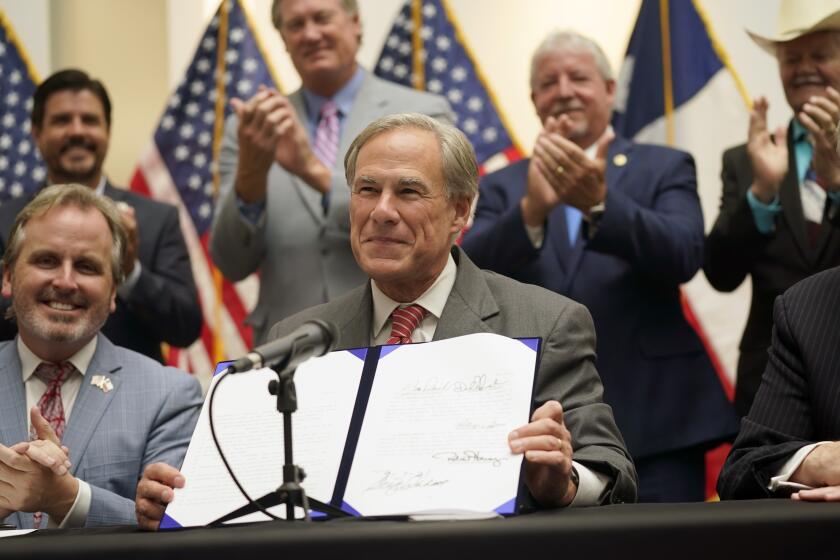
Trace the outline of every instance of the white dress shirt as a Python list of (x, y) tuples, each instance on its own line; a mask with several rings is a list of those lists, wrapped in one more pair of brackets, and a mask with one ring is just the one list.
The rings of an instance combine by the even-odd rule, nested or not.
[[(433, 340), (434, 334), (449, 295), (454, 285), (457, 273), (457, 267), (451, 254), (444, 269), (432, 285), (413, 302), (403, 303), (394, 301), (379, 289), (375, 281), (371, 280), (373, 311), (370, 339), (373, 345), (383, 345), (390, 338), (391, 326), (391, 314), (396, 308), (414, 304), (420, 305), (429, 312), (411, 336), (413, 342), (427, 342)], [(602, 494), (612, 481), (612, 477), (591, 470), (574, 460), (573, 464), (579, 475), (579, 483), (576, 495), (570, 505), (571, 507), (598, 505)]]
[(788, 480), (799, 467), (806, 457), (814, 448), (832, 442), (828, 441), (823, 441), (804, 446), (791, 456), (778, 471), (777, 476), (772, 477), (768, 485), (768, 489), (772, 491), (783, 489), (787, 489), (797, 491), (811, 489), (812, 487)]
[[(94, 336), (85, 346), (67, 360), (75, 366), (77, 372), (69, 376), (62, 385), (61, 390), (62, 405), (64, 410), (65, 421), (68, 422), (86, 371), (95, 352), (98, 338)], [(29, 411), (32, 407), (37, 405), (47, 388), (46, 384), (34, 375), (34, 371), (43, 361), (32, 352), (18, 335), (16, 343), (21, 364), (22, 377), (26, 392), (27, 428), (27, 434), (31, 428), (29, 417)], [(79, 488), (75, 500), (68, 513), (60, 524), (55, 523), (51, 517), (47, 528), (72, 528), (84, 526), (90, 508), (91, 498), (91, 491), (88, 484), (79, 479)]]

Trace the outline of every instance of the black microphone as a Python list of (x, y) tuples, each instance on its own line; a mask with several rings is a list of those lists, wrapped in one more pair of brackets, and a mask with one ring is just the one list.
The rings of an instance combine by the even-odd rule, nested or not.
[(273, 365), (285, 360), (285, 368), (293, 368), (310, 358), (324, 355), (333, 349), (337, 336), (336, 328), (330, 323), (319, 320), (312, 320), (302, 324), (290, 334), (266, 343), (252, 350), (245, 356), (235, 361), (232, 365), (228, 366), (229, 373), (238, 373)]

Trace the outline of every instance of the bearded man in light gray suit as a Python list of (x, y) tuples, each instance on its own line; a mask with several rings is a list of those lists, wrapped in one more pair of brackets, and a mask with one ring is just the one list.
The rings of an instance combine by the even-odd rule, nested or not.
[[(301, 312), (272, 327), (269, 339), (286, 335), (305, 322), (317, 318), (337, 325), (336, 348), (349, 348), (383, 344), (393, 335), (391, 314), (410, 305), (421, 305), (423, 318), (410, 335), (410, 342), (437, 340), (487, 331), (511, 337), (543, 337), (535, 394), (536, 408), (529, 423), (515, 429), (509, 436), (511, 452), (525, 454), (525, 503), (539, 507), (557, 507), (634, 501), (636, 497), (636, 473), (608, 405), (602, 402), (602, 386), (595, 367), (595, 335), (591, 316), (583, 306), (550, 291), (477, 268), (453, 242), (465, 226), (478, 188), (478, 167), (469, 141), (456, 129), (421, 114), (396, 114), (373, 121), (351, 144), (345, 160), (346, 177), (352, 193), (350, 204), (351, 242), (354, 256), (371, 281), (330, 302)], [(172, 499), (171, 487), (184, 482), (177, 470), (163, 465), (151, 465), (138, 486), (138, 513), (141, 527), (156, 528), (166, 503)]]
[[(272, 324), (307, 307), (329, 301), (364, 282), (366, 277), (354, 260), (348, 240), (348, 208), (350, 193), (343, 179), (341, 161), (351, 140), (371, 121), (383, 115), (406, 111), (419, 112), (451, 122), (452, 113), (445, 99), (383, 81), (360, 67), (355, 59), (361, 39), (361, 27), (356, 0), (274, 0), (272, 8), (273, 21), (302, 80), (302, 88), (286, 97), (273, 90), (263, 89), (248, 101), (232, 100), (235, 114), (227, 122), (220, 156), (221, 194), (211, 233), (210, 250), (215, 263), (227, 278), (236, 282), (259, 270), (262, 278), (257, 306), (245, 321), (254, 328), (255, 343), (262, 343)], [(326, 128), (327, 116), (322, 113), (329, 104), (338, 111), (332, 150), (323, 148), (318, 137)]]
[(201, 406), (201, 391), (194, 378), (133, 351), (113, 345), (99, 330), (115, 307), (116, 286), (122, 281), (127, 236), (116, 204), (85, 186), (73, 184), (45, 188), (18, 214), (3, 259), (3, 297), (10, 297), (19, 335), (14, 340), (0, 343), (0, 518), (20, 528), (73, 527), (109, 524), (129, 524), (135, 521), (134, 491), (141, 473), (148, 464), (160, 461), (179, 467)]

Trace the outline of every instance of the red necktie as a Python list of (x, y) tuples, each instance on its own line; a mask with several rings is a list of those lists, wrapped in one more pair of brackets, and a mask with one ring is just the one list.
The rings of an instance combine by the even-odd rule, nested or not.
[(392, 327), (390, 337), (385, 344), (408, 344), (412, 343), (411, 334), (417, 327), (428, 313), (421, 305), (414, 304), (404, 307), (395, 309), (391, 315), (392, 321)]
[[(37, 404), (42, 415), (49, 423), (58, 438), (62, 439), (66, 422), (61, 394), (61, 386), (76, 369), (69, 361), (58, 364), (43, 362), (35, 370), (34, 375), (48, 386)], [(33, 426), (30, 431), (30, 439), (37, 439)]]

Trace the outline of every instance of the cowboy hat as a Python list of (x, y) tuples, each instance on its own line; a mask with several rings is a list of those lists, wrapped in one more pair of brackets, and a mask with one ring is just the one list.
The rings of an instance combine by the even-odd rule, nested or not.
[(840, 7), (837, 0), (782, 0), (777, 21), (777, 33), (775, 37), (766, 37), (746, 29), (750, 37), (764, 50), (775, 56), (777, 44), (793, 40), (807, 34), (819, 31), (834, 30), (840, 31)]

